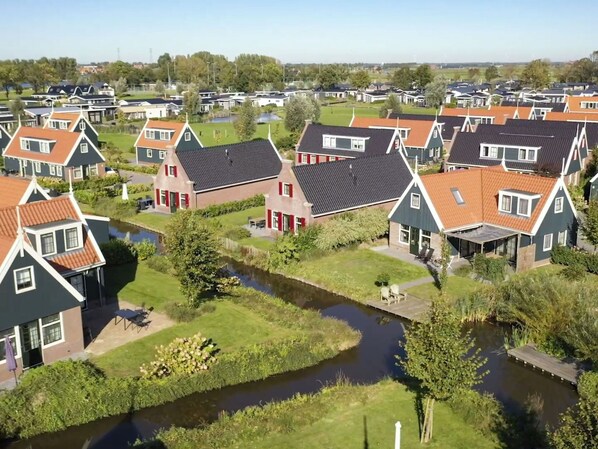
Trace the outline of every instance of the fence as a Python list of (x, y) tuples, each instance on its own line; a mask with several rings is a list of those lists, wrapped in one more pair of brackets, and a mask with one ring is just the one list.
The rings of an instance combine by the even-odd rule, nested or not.
[(242, 245), (235, 241), (225, 237), (219, 239), (221, 243), (223, 248), (227, 251), (232, 252), (239, 252), (243, 254), (247, 254), (253, 257), (259, 257), (261, 256), (266, 257), (270, 256), (268, 252), (251, 246), (246, 246)]

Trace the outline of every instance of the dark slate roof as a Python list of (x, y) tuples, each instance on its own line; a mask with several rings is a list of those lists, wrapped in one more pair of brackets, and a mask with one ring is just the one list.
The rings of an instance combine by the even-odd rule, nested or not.
[(102, 99), (110, 100), (114, 99), (114, 97), (109, 95), (91, 94), (81, 94), (83, 95), (78, 95), (75, 97), (87, 100)]
[(543, 108), (551, 108), (552, 111), (557, 112), (564, 112), (566, 104), (564, 103), (542, 102), (532, 102), (534, 103), (529, 102), (519, 101), (520, 102), (514, 101), (502, 101), (500, 106), (513, 106), (513, 107), (517, 106)]
[[(351, 127), (310, 124), (305, 131), (298, 146), (297, 151), (302, 152), (335, 156), (348, 157), (359, 157), (379, 155), (385, 154), (393, 141), (395, 130), (387, 129), (365, 128), (355, 128)], [(335, 136), (352, 137), (369, 137), (365, 145), (365, 152), (351, 150), (323, 148), (323, 135), (328, 134)]]
[(276, 177), (280, 172), (282, 165), (279, 155), (269, 140), (254, 140), (248, 142), (204, 148), (196, 150), (178, 152), (177, 155), (190, 180), (195, 183), (194, 190), (199, 191), (221, 188), (229, 185), (249, 182), (270, 177)]
[[(536, 162), (505, 161), (506, 167), (510, 169), (520, 170), (560, 172), (562, 167), (562, 161), (568, 158), (575, 132), (562, 127), (546, 128), (511, 125), (493, 125), (479, 124), (475, 132), (461, 132), (457, 134), (449, 156), (448, 163), (478, 166), (490, 166), (497, 165), (502, 160), (479, 158), (481, 143), (510, 146), (540, 147)], [(539, 121), (524, 121), (530, 123), (546, 123)]]
[(572, 139), (585, 125), (586, 133), (588, 140), (588, 144), (590, 148), (598, 147), (598, 123), (592, 122), (585, 123), (581, 122), (550, 121), (534, 120), (508, 119), (506, 124), (510, 126), (525, 129), (527, 133), (547, 133), (551, 135), (556, 135), (564, 137), (567, 136)]
[(412, 179), (412, 174), (403, 157), (398, 153), (311, 165), (301, 165), (293, 167), (293, 171), (308, 202), (313, 203), (312, 210), (313, 215), (319, 215), (362, 206), (369, 204), (391, 201), (400, 197), (403, 193)]
[(432, 121), (437, 118), (438, 123), (440, 123), (442, 127), (442, 136), (443, 140), (451, 140), (453, 136), (455, 127), (461, 128), (465, 120), (465, 117), (449, 116), (441, 116), (435, 117), (434, 115), (424, 114), (404, 114), (390, 113), (389, 118), (395, 119), (399, 118), (399, 127), (400, 125), (400, 119), (413, 120), (423, 120)]

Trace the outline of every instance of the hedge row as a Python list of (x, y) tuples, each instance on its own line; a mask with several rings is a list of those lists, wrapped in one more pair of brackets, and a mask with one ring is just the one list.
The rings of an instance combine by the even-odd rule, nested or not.
[(203, 218), (208, 218), (215, 217), (260, 206), (265, 205), (265, 198), (262, 193), (243, 200), (227, 202), (225, 203), (212, 205), (202, 209), (195, 210), (193, 213)]
[[(109, 176), (107, 177), (96, 177), (71, 183), (74, 191), (85, 190), (97, 190), (102, 189), (126, 182), (121, 176)], [(52, 189), (59, 193), (64, 193), (68, 192), (70, 187), (69, 182), (55, 178), (42, 177), (37, 179), (38, 184), (45, 188)]]
[(17, 437), (24, 438), (43, 433), (59, 431), (71, 426), (82, 424), (106, 417), (126, 413), (148, 407), (164, 404), (194, 393), (221, 388), (225, 386), (264, 379), (273, 375), (314, 365), (337, 354), (336, 350), (322, 343), (321, 338), (315, 337), (294, 338), (247, 347), (241, 350), (220, 355), (216, 364), (207, 371), (193, 376), (173, 377), (161, 380), (146, 380), (138, 378), (108, 378), (90, 362), (76, 361), (63, 361), (31, 371), (16, 388), (0, 397), (0, 437), (7, 438)]
[(552, 250), (551, 257), (552, 262), (556, 264), (571, 266), (576, 265), (584, 267), (589, 273), (598, 274), (598, 254), (590, 253), (581, 249), (562, 246), (558, 246)]
[(156, 175), (158, 173), (160, 166), (156, 164), (150, 165), (141, 165), (126, 163), (114, 163), (110, 167), (120, 170), (132, 171), (134, 172), (143, 173), (152, 175)]

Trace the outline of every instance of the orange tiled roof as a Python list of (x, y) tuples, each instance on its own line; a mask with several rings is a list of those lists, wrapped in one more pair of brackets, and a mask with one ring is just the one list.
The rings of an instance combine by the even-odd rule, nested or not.
[[(450, 230), (483, 223), (530, 233), (539, 217), (558, 179), (545, 177), (507, 172), (499, 165), (487, 168), (453, 171), (439, 174), (425, 175), (421, 177), (422, 181), (439, 216), (445, 229)], [(498, 191), (507, 189), (518, 190), (542, 195), (529, 218), (502, 213), (498, 209)], [(455, 202), (451, 189), (458, 188), (464, 201), (464, 205), (459, 205)]]
[(70, 122), (67, 130), (72, 132), (77, 122), (81, 116), (79, 113), (61, 112), (53, 112), (49, 117), (44, 126), (44, 128), (48, 128), (48, 120), (62, 120)]
[[(80, 221), (78, 213), (68, 196), (54, 199), (29, 203), (19, 206), (19, 211), (21, 218), (22, 227), (29, 227), (71, 219), (72, 220)], [(75, 270), (101, 262), (101, 258), (91, 243), (84, 232), (84, 248), (49, 258), (48, 261), (59, 271)], [(12, 241), (16, 238), (18, 227), (16, 206), (0, 209), (0, 239), (7, 239)], [(0, 243), (0, 253), (3, 247)]]
[(0, 208), (18, 205), (30, 185), (31, 181), (23, 179), (7, 177), (0, 177)]
[[(59, 130), (46, 128), (20, 127), (11, 140), (4, 152), (4, 156), (19, 158), (61, 165), (67, 164), (69, 156), (75, 144), (81, 135), (77, 133), (70, 132), (66, 130)], [(22, 150), (20, 146), (20, 138), (26, 138), (46, 140), (55, 140), (56, 142), (49, 153), (44, 153), (26, 150)]]
[(582, 102), (594, 102), (598, 101), (598, 97), (592, 97), (574, 96), (572, 97), (570, 96), (567, 101), (568, 111), (574, 113), (594, 114), (598, 114), (598, 109), (590, 109), (582, 108), (581, 105)]
[[(149, 120), (142, 130), (136, 145), (140, 147), (147, 148), (164, 150), (169, 146), (175, 145), (181, 133), (186, 126), (186, 123), (154, 120)], [(157, 140), (147, 139), (145, 136), (145, 130), (147, 129), (171, 130), (174, 131), (170, 140)]]
[(8, 254), (14, 243), (14, 239), (8, 238), (9, 237), (0, 236), (0, 264), (5, 259)]
[(524, 106), (492, 106), (488, 108), (442, 108), (442, 115), (464, 117), (468, 116), (475, 117), (494, 117), (494, 122), (492, 123), (501, 125), (506, 123), (506, 119), (515, 118), (515, 114), (518, 110), (518, 118), (523, 119), (529, 119), (532, 111), (532, 107)]
[(371, 127), (400, 128), (402, 129), (409, 128), (408, 138), (403, 140), (406, 147), (425, 147), (435, 122), (431, 120), (420, 120), (398, 119), (360, 117), (355, 117), (350, 127), (373, 128)]
[(564, 121), (585, 122), (583, 121), (598, 123), (598, 112), (561, 112), (551, 111), (546, 113), (545, 120), (550, 121)]

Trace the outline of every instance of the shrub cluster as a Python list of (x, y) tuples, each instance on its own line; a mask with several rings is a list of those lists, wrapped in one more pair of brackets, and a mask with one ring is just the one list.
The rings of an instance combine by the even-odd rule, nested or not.
[(225, 230), (223, 234), (223, 236), (232, 240), (240, 240), (251, 237), (251, 232), (245, 228), (241, 227), (233, 227), (235, 228), (230, 228)]
[(583, 266), (589, 273), (598, 274), (598, 254), (588, 252), (578, 248), (572, 248), (565, 246), (557, 246), (552, 250), (551, 259), (553, 263), (562, 265), (571, 266), (576, 265)]
[(152, 361), (148, 364), (144, 364), (139, 368), (143, 378), (148, 379), (158, 379), (176, 375), (193, 375), (209, 369), (216, 361), (215, 353), (217, 352), (216, 345), (210, 340), (199, 333), (191, 337), (176, 338), (169, 344), (165, 346), (161, 345), (156, 349), (156, 360)]
[(110, 217), (117, 220), (122, 220), (134, 216), (137, 212), (137, 200), (127, 200), (125, 201), (99, 196), (92, 206), (95, 213), (99, 215)]
[(149, 257), (146, 262), (149, 268), (153, 270), (158, 272), (172, 274), (173, 267), (166, 255), (154, 255)]
[(144, 239), (140, 242), (133, 245), (137, 253), (138, 260), (146, 260), (152, 257), (156, 254), (157, 250), (156, 245), (148, 239)]
[(240, 211), (264, 205), (265, 201), (263, 194), (259, 194), (243, 200), (229, 202), (207, 206), (207, 207), (193, 211), (194, 215), (204, 218), (210, 218), (228, 214), (234, 212)]
[[(107, 177), (93, 177), (85, 180), (74, 182), (72, 183), (73, 191), (84, 190), (101, 190), (127, 181), (125, 179), (119, 176), (109, 176)], [(52, 189), (60, 193), (65, 193), (69, 191), (69, 182), (57, 178), (41, 177), (36, 179), (39, 185), (45, 188)]]
[(505, 279), (507, 264), (507, 259), (503, 257), (498, 258), (492, 257), (491, 258), (487, 257), (482, 253), (477, 253), (473, 259), (473, 272), (480, 277), (495, 283), (502, 281)]
[(113, 266), (126, 264), (136, 262), (138, 257), (137, 249), (133, 243), (129, 241), (121, 239), (112, 239), (105, 243), (99, 245), (108, 266)]
[(124, 170), (153, 175), (156, 175), (158, 172), (160, 167), (158, 164), (146, 165), (141, 165), (126, 163), (118, 162), (120, 163), (115, 163), (112, 167), (119, 170)]
[(346, 213), (338, 215), (323, 224), (320, 231), (315, 239), (314, 243), (317, 248), (325, 251), (332, 250), (349, 245), (370, 242), (387, 234), (388, 232), (388, 223), (387, 212), (379, 208), (361, 209), (355, 212)]

